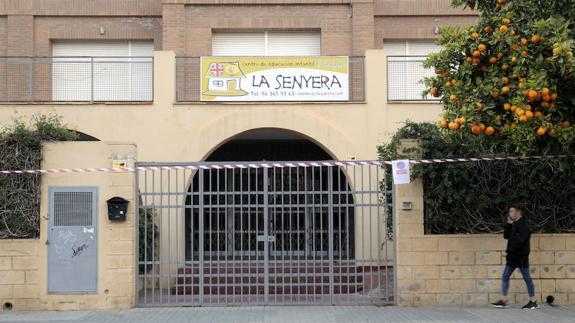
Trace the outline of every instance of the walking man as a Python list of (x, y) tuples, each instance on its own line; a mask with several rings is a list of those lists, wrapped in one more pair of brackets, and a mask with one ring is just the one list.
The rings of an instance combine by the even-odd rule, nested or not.
[(535, 293), (533, 281), (530, 275), (529, 268), (530, 238), (531, 234), (527, 220), (524, 216), (522, 207), (515, 205), (510, 207), (504, 231), (504, 238), (507, 239), (507, 246), (506, 251), (502, 253), (506, 258), (506, 265), (503, 272), (501, 290), (501, 299), (491, 305), (500, 308), (506, 308), (508, 305), (508, 298), (507, 294), (509, 289), (510, 277), (515, 269), (519, 268), (527, 287), (529, 298), (529, 302), (521, 308), (526, 309), (534, 309), (539, 308), (535, 298)]

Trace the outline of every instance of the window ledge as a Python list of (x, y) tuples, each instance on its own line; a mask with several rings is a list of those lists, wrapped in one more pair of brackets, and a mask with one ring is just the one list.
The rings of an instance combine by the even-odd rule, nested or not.
[(262, 101), (240, 102), (224, 102), (220, 101), (212, 102), (202, 101), (182, 102), (184, 101), (174, 103), (175, 106), (198, 105), (303, 105), (336, 104), (340, 105), (361, 104), (367, 104), (367, 101), (363, 100), (364, 101)]
[(153, 105), (154, 101), (109, 101), (87, 102), (72, 102), (74, 101), (66, 102), (49, 102), (51, 101), (35, 102), (17, 101), (15, 102), (0, 102), (0, 106), (15, 105), (81, 105), (85, 106), (92, 105)]
[(430, 104), (434, 105), (437, 104), (441, 104), (441, 101), (439, 100), (435, 101), (425, 100), (394, 100), (392, 101), (388, 100), (387, 103), (390, 104)]

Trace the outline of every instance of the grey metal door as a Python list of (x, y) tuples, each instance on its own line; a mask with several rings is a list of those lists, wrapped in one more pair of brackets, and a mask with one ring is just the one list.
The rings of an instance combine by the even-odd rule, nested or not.
[(138, 163), (137, 183), (140, 190), (137, 197), (139, 213), (138, 306), (176, 305), (229, 305), (250, 304), (267, 305), (290, 304), (393, 304), (394, 265), (390, 236), (391, 196), (381, 161), (349, 162), (320, 161), (316, 162), (192, 163)]
[(98, 242), (97, 233), (97, 203), (98, 199), (97, 188), (85, 187), (51, 187), (49, 193), (48, 259), (48, 293), (89, 293), (97, 291)]

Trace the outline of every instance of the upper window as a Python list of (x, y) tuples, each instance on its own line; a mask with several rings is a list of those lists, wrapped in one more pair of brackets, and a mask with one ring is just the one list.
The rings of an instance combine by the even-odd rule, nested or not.
[(54, 101), (153, 101), (153, 63), (154, 47), (152, 41), (112, 41), (108, 42), (94, 41), (53, 42), (52, 52), (53, 58), (52, 79), (52, 95)]
[(441, 47), (437, 45), (432, 41), (384, 41), (384, 51), (388, 58), (387, 68), (388, 70), (388, 101), (405, 101), (436, 100), (433, 96), (422, 97), (422, 93), (426, 87), (420, 82), (424, 77), (433, 76), (433, 71), (429, 69), (424, 69), (422, 65), (423, 62), (429, 54), (441, 50)]
[(212, 40), (212, 56), (318, 56), (321, 54), (320, 45), (320, 32), (269, 32), (264, 32), (233, 33), (223, 32), (219, 32), (213, 33)]

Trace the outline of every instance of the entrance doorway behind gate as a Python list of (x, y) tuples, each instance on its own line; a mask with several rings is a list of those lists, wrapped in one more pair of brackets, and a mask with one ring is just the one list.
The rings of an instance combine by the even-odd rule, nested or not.
[[(288, 304), (393, 304), (393, 254), (388, 229), (390, 196), (384, 183), (384, 169), (373, 163), (344, 163), (324, 162), (331, 159), (319, 146), (301, 138), (289, 138), (293, 134), (275, 133), (282, 138), (263, 139), (252, 132), (217, 149), (205, 163), (139, 163), (145, 170), (138, 171), (140, 216), (138, 302), (139, 306), (178, 305)], [(287, 153), (300, 158), (296, 161), (289, 161)]]

